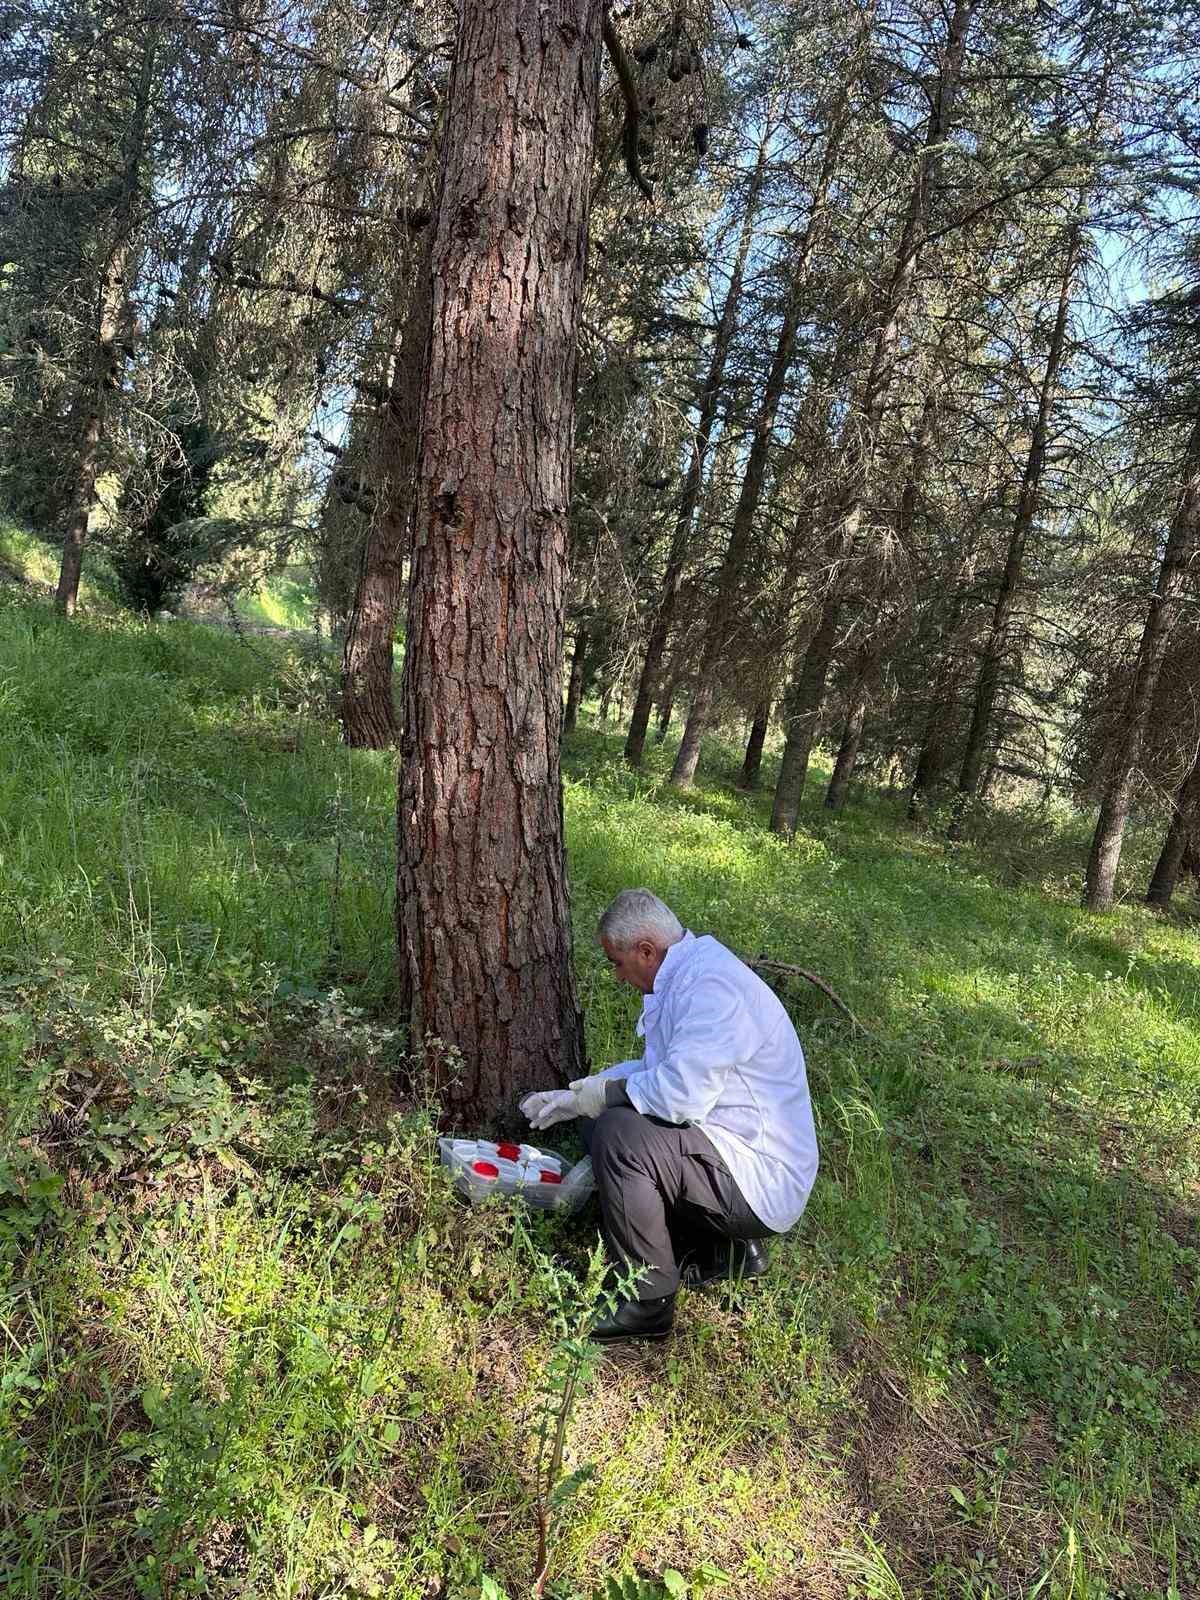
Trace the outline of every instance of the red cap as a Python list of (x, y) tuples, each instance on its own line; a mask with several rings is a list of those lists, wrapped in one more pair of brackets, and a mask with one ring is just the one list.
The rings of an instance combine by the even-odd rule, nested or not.
[(562, 1182), (562, 1178), (560, 1174), (549, 1170), (542, 1170), (539, 1175), (539, 1181), (543, 1183), (558, 1184)]
[(479, 1176), (493, 1180), (499, 1176), (499, 1169), (492, 1161), (478, 1160), (472, 1164), (471, 1170)]
[(520, 1156), (520, 1145), (513, 1143), (500, 1143), (497, 1147), (497, 1153), (502, 1158), (512, 1160), (517, 1160)]

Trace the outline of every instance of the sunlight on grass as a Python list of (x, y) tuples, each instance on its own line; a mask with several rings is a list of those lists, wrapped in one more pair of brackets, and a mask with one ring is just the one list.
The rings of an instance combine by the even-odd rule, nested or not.
[[(503, 1208), (461, 1208), (441, 1177), (428, 1112), (409, 1095), (393, 1008), (394, 756), (343, 750), (332, 727), (311, 719), (314, 667), (287, 646), (184, 623), (59, 622), (44, 605), (0, 598), (0, 1469), (24, 1509), (0, 1525), (5, 1592), (26, 1600), (101, 1594), (478, 1599), (485, 1571), (515, 1599), (528, 1586), (532, 1545), (529, 1416), (552, 1347), (544, 1297)], [(1077, 909), (1078, 822), (1001, 816), (970, 846), (907, 830), (884, 799), (866, 794), (835, 820), (811, 797), (794, 844), (766, 830), (768, 799), (731, 792), (737, 753), (711, 740), (694, 793), (671, 792), (664, 749), (636, 776), (619, 760), (620, 734), (585, 725), (567, 746), (565, 797), (579, 984), (595, 1064), (634, 1054), (637, 996), (615, 985), (593, 938), (596, 915), (620, 887), (648, 883), (696, 930), (820, 973), (862, 1021), (857, 1031), (809, 984), (782, 983), (809, 1060), (823, 1166), (807, 1215), (755, 1290), (684, 1295), (672, 1347), (612, 1359), (578, 1405), (569, 1463), (598, 1469), (569, 1508), (551, 1569), (556, 1595), (586, 1594), (604, 1573), (674, 1568), (732, 1598), (794, 1600), (797, 1595), (1162, 1600), (1200, 1590), (1196, 1186), (1200, 1176), (1200, 952), (1186, 903), (1174, 921), (1129, 904), (1102, 920)], [(538, 1245), (567, 1268), (584, 1260), (595, 1224), (537, 1220)]]
[[(52, 593), (58, 582), (60, 554), (57, 549), (0, 516), (0, 585), (6, 578)], [(113, 595), (114, 579), (102, 552), (93, 549), (89, 554), (79, 591), (79, 605), (83, 611), (99, 615), (117, 616), (121, 611)]]

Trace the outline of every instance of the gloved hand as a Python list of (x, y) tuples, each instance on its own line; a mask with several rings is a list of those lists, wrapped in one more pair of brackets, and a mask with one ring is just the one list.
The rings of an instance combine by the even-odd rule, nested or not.
[(527, 1118), (535, 1131), (542, 1131), (563, 1121), (572, 1119), (582, 1114), (575, 1094), (571, 1088), (566, 1090), (540, 1091), (532, 1093), (520, 1102), (520, 1109)]
[(589, 1076), (571, 1082), (569, 1087), (577, 1102), (579, 1109), (578, 1114), (591, 1118), (597, 1118), (606, 1108), (607, 1080), (598, 1076)]

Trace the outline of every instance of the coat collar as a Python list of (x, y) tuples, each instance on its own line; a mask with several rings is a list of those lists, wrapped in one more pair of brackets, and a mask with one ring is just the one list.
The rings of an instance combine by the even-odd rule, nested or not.
[(673, 980), (688, 951), (689, 946), (694, 945), (696, 941), (693, 933), (685, 929), (681, 938), (668, 948), (656, 976), (650, 998), (661, 999)]
[(646, 1019), (653, 1017), (661, 1005), (667, 991), (685, 962), (692, 946), (696, 943), (695, 935), (686, 929), (681, 938), (668, 948), (656, 975), (652, 991), (644, 996), (642, 1012), (637, 1024), (637, 1035), (644, 1038)]

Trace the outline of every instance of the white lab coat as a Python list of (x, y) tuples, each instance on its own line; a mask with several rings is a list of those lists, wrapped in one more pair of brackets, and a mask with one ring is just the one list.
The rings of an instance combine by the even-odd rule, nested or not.
[(770, 988), (715, 938), (687, 933), (667, 951), (650, 994), (645, 996), (637, 1031), (646, 1041), (643, 1060), (618, 1063), (600, 1076), (622, 1078), (630, 1101), (640, 1113), (701, 1128), (723, 1157), (747, 1202), (765, 1225), (778, 1233), (790, 1228), (801, 1215), (816, 1176), (818, 1153), (802, 1048), (785, 1009)]

